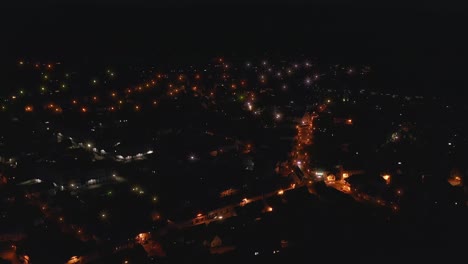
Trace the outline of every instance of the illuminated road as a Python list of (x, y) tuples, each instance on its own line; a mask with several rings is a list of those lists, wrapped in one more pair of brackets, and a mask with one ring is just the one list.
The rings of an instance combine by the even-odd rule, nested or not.
[(284, 165), (284, 169), (289, 173), (295, 173), (294, 168), (297, 167), (306, 175), (304, 176), (310, 176), (311, 169), (310, 164), (310, 156), (306, 149), (312, 144), (313, 128), (313, 120), (315, 117), (314, 115), (307, 113), (303, 117), (298, 125), (296, 125), (297, 133), (295, 140), (295, 144), (290, 154), (290, 159), (287, 164)]
[(344, 180), (338, 180), (333, 182), (329, 182), (325, 183), (328, 184), (326, 185), (347, 194), (352, 194), (350, 185)]
[[(276, 195), (280, 196), (291, 190), (295, 188), (295, 183), (291, 187), (274, 191), (266, 194), (256, 196), (242, 199), (239, 203), (235, 203), (224, 207), (218, 208), (209, 212), (205, 214), (199, 214), (195, 217), (193, 219), (175, 224), (181, 227), (187, 227), (202, 224), (208, 224), (211, 222), (218, 221), (232, 217), (236, 216), (235, 211), (235, 207), (241, 207), (246, 205), (250, 203), (265, 199)], [(266, 212), (271, 212), (275, 209), (267, 205), (264, 209)]]

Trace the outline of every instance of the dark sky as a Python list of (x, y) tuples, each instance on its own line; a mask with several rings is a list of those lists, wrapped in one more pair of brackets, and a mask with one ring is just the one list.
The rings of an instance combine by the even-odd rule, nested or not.
[(240, 3), (236, 4), (210, 4), (208, 0), (196, 5), (193, 1), (159, 1), (153, 2), (140, 0), (134, 1), (96, 1), (101, 4), (90, 4), (85, 1), (70, 1), (65, 4), (46, 4), (22, 0), (0, 11), (2, 29), (2, 67), (22, 57), (41, 59), (55, 58), (66, 62), (101, 61), (125, 62), (131, 59), (149, 63), (181, 62), (205, 59), (219, 55), (247, 55), (272, 54), (291, 55), (304, 53), (328, 61), (337, 61), (373, 64), (382, 76), (382, 84), (388, 88), (416, 92), (443, 89), (452, 93), (464, 92), (467, 83), (465, 77), (468, 44), (465, 39), (466, 12), (461, 6), (439, 5), (433, 1), (409, 6), (402, 1), (390, 1), (379, 5), (364, 1), (314, 1), (310, 4), (299, 4), (305, 1), (277, 1), (273, 4), (258, 0), (255, 4)]

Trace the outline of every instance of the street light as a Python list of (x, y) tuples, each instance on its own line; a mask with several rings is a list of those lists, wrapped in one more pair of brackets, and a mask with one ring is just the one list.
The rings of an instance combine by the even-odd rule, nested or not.
[(382, 177), (386, 182), (386, 184), (389, 184), (391, 179), (391, 176), (388, 174), (383, 175)]

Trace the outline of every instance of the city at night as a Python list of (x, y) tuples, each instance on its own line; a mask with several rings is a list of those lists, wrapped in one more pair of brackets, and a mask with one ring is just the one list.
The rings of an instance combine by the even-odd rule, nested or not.
[(467, 82), (468, 40), (464, 37), (467, 8), (436, 1), (412, 5), (399, 1), (379, 4), (368, 1), (211, 1), (69, 1), (22, 1), (0, 8), (1, 35), (0, 88), (0, 264), (66, 264), (279, 263), (381, 263), (424, 262), (465, 263), (468, 232), (468, 169)]

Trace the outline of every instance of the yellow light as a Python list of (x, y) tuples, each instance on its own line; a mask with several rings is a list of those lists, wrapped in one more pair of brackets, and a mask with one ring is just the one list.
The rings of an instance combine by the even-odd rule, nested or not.
[(342, 189), (346, 192), (350, 192), (351, 190), (350, 186), (346, 185), (344, 185)]
[(390, 183), (391, 177), (389, 174), (386, 174), (381, 177), (387, 182), (385, 183), (389, 184)]
[(274, 211), (273, 210), (273, 208), (271, 207), (267, 207), (267, 211), (270, 212)]
[(278, 195), (283, 195), (284, 193), (284, 191), (283, 190), (279, 190), (278, 193)]
[(343, 173), (342, 176), (343, 179), (345, 179), (349, 177), (349, 174), (347, 173)]

